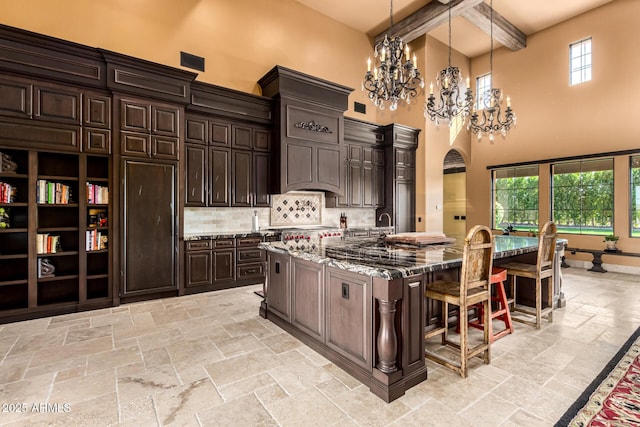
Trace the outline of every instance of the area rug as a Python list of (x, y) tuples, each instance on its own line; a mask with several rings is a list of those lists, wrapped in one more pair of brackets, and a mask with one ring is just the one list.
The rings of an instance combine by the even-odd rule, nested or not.
[(613, 358), (555, 425), (556, 427), (571, 426), (585, 427), (590, 426), (640, 426), (640, 327), (627, 341)]

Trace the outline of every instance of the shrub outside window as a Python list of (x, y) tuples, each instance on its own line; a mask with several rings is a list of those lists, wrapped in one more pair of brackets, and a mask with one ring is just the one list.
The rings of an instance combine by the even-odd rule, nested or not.
[(631, 156), (630, 173), (631, 175), (630, 180), (631, 192), (630, 196), (631, 204), (630, 223), (631, 237), (640, 237), (640, 156)]
[(566, 162), (552, 165), (552, 217), (560, 233), (586, 234), (601, 235), (613, 233), (614, 190), (613, 167), (613, 158), (602, 158), (600, 159)]
[(493, 229), (505, 229), (510, 226), (520, 231), (538, 231), (539, 225), (538, 217), (539, 183), (539, 170), (538, 165), (530, 166), (503, 168), (493, 170), (492, 188), (493, 212)]

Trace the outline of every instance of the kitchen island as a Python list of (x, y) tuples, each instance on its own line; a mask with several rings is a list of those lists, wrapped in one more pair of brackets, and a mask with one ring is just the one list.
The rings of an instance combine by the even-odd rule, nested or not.
[[(424, 357), (424, 329), (437, 321), (439, 305), (431, 305), (424, 297), (426, 283), (438, 280), (458, 280), (463, 251), (462, 242), (416, 247), (386, 243), (383, 239), (367, 238), (327, 242), (314, 249), (299, 250), (283, 242), (261, 243), (260, 248), (267, 252), (267, 268), (265, 286), (265, 298), (261, 305), (260, 314), (281, 327), (368, 386), (372, 392), (388, 402), (400, 397), (409, 388), (425, 380), (427, 373)], [(539, 239), (519, 236), (496, 236), (495, 265), (536, 256)], [(558, 248), (565, 243), (559, 241)]]

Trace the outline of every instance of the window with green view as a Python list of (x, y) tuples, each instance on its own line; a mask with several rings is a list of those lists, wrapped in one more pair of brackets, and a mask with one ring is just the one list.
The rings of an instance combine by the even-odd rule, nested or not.
[(613, 158), (602, 158), (597, 159), (559, 163), (552, 165), (552, 217), (560, 233), (589, 234), (601, 235), (613, 233), (614, 190), (613, 167)]
[(538, 194), (539, 176), (538, 165), (532, 166), (502, 168), (493, 170), (493, 186), (492, 190), (493, 210), (493, 228), (504, 229), (510, 226), (520, 231), (538, 230)]
[(631, 212), (630, 217), (631, 221), (630, 228), (632, 237), (640, 237), (640, 156), (632, 156), (631, 159), (630, 169), (631, 175), (630, 179), (631, 191), (630, 197), (631, 203)]

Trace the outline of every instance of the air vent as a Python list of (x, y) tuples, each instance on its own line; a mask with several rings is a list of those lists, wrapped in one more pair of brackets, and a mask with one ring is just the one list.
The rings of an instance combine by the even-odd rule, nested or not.
[(361, 103), (355, 102), (354, 103), (354, 111), (359, 113), (366, 114), (366, 105)]
[(184, 52), (180, 52), (180, 65), (186, 67), (200, 71), (205, 71), (205, 58), (201, 57), (191, 54)]

